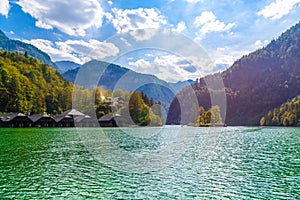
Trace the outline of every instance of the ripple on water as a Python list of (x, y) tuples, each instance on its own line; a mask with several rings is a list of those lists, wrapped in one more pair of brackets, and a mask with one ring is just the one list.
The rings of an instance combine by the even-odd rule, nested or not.
[[(75, 129), (14, 129), (1, 129), (0, 140), (0, 198), (21, 199), (67, 198), (75, 199), (79, 198), (84, 199), (92, 198), (101, 199), (143, 199), (147, 198), (156, 199), (230, 199), (299, 199), (300, 193), (299, 189), (300, 181), (300, 132), (298, 128), (272, 128), (229, 127), (225, 128), (193, 128), (194, 143), (190, 146), (184, 154), (167, 167), (155, 172), (140, 174), (128, 173), (116, 170), (96, 161), (82, 143)], [(154, 135), (132, 139), (128, 136), (124, 137), (120, 133), (115, 134), (112, 128), (105, 133), (114, 141), (126, 150), (134, 152), (155, 150), (164, 145), (168, 145), (168, 134), (161, 136)], [(181, 127), (170, 127), (170, 137), (174, 137), (171, 132)]]

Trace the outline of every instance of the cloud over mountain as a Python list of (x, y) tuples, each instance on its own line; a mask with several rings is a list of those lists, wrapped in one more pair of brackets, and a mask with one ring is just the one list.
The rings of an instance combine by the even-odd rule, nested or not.
[(65, 60), (70, 60), (82, 64), (92, 59), (102, 59), (110, 56), (114, 56), (119, 53), (119, 49), (114, 44), (106, 42), (102, 42), (97, 40), (92, 39), (88, 41), (78, 40), (69, 40), (62, 42), (52, 42), (48, 40), (38, 39), (23, 41), (31, 44), (48, 53), (54, 61)]

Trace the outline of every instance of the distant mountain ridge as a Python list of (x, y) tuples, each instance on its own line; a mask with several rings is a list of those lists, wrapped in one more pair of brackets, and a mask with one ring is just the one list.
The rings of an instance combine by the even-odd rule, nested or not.
[(187, 86), (195, 83), (195, 81), (190, 79), (189, 80), (183, 81), (179, 81), (175, 83), (168, 83), (173, 90), (178, 92), (182, 90), (180, 89), (182, 89)]
[[(226, 89), (227, 105), (227, 114), (225, 123), (232, 125), (259, 125), (260, 118), (270, 110), (279, 106), (286, 101), (300, 94), (300, 22), (282, 34), (278, 39), (272, 40), (270, 44), (263, 48), (259, 49), (252, 53), (243, 57), (235, 62), (232, 66), (225, 71), (219, 74), (222, 78)], [(210, 107), (210, 97), (203, 77), (198, 84), (193, 84), (192, 86), (197, 96), (199, 103), (207, 109)], [(180, 123), (180, 113), (178, 113), (179, 105), (175, 98), (170, 106), (167, 124), (176, 124)], [(184, 89), (177, 95), (186, 96), (187, 89)]]
[[(134, 71), (124, 67), (114, 64), (110, 64), (106, 62), (93, 60), (81, 66), (84, 68), (89, 67), (98, 72), (102, 72), (101, 77), (93, 77), (98, 80), (100, 78), (98, 85), (99, 86), (107, 90), (121, 89), (125, 91), (136, 91), (144, 92), (147, 96), (155, 101), (159, 101), (168, 109), (169, 105), (176, 93), (180, 91), (184, 87), (194, 82), (191, 80), (174, 83), (168, 83), (160, 79), (153, 75), (145, 74), (138, 73)], [(67, 80), (74, 83), (78, 72), (80, 68), (75, 68), (77, 69), (69, 70), (61, 75)], [(93, 71), (89, 72), (85, 76), (90, 78), (88, 79), (94, 79), (90, 76), (96, 75)], [(141, 85), (140, 89), (135, 87)]]
[(59, 70), (63, 73), (69, 70), (72, 70), (77, 68), (81, 65), (72, 61), (63, 60), (65, 61), (63, 61), (56, 61), (55, 63)]
[(26, 51), (30, 57), (36, 58), (41, 62), (48, 65), (57, 70), (58, 69), (54, 62), (52, 62), (50, 56), (46, 53), (42, 51), (36, 47), (30, 44), (28, 44), (18, 40), (14, 40), (10, 39), (0, 30), (0, 50), (8, 51), (11, 52), (15, 52), (23, 54), (25, 54)]

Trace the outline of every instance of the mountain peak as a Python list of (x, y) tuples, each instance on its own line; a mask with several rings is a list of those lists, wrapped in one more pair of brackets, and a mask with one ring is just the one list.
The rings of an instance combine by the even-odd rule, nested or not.
[(0, 30), (0, 40), (9, 40), (9, 39), (5, 34), (5, 33)]
[(28, 53), (28, 55), (34, 58), (36, 58), (41, 62), (50, 66), (55, 69), (57, 69), (57, 66), (51, 61), (50, 56), (46, 53), (42, 51), (36, 47), (30, 44), (28, 44), (18, 40), (9, 39), (4, 33), (4, 32), (0, 30), (0, 49), (11, 52), (17, 52), (22, 54), (26, 52)]
[[(235, 62), (232, 66), (222, 73), (222, 76), (225, 88), (227, 101), (226, 114), (226, 124), (233, 125), (259, 125), (259, 119), (271, 109), (279, 106), (289, 99), (294, 97), (300, 93), (300, 58), (300, 22), (283, 33), (276, 39), (272, 40), (270, 44), (249, 54), (244, 56)], [(203, 106), (207, 109), (211, 108), (210, 95), (204, 80), (198, 84), (194, 84), (193, 87), (201, 106)], [(177, 123), (181, 113), (176, 113), (179, 107), (178, 103), (175, 98), (171, 105), (167, 122), (168, 124)], [(182, 90), (177, 96), (188, 96), (188, 90)]]
[(81, 65), (72, 61), (63, 60), (61, 61), (56, 61), (55, 63), (57, 67), (58, 67), (60, 71), (64, 73), (65, 72), (69, 70), (71, 70), (75, 69)]

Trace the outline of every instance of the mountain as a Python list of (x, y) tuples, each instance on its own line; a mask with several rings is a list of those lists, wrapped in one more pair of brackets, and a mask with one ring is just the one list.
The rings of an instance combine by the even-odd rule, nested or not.
[[(143, 126), (148, 125), (162, 125), (161, 110), (159, 106), (153, 106), (154, 102), (142, 93), (136, 92), (131, 95), (125, 91), (118, 91), (115, 98), (111, 98), (111, 93), (106, 91), (99, 87), (95, 88), (95, 93), (91, 90), (73, 84), (66, 80), (56, 71), (50, 67), (38, 61), (37, 59), (13, 52), (0, 51), (0, 113), (7, 113), (11, 112), (28, 114), (41, 114), (46, 112), (51, 115), (57, 114), (75, 107), (85, 113), (98, 118), (106, 114), (110, 114), (113, 110), (125, 116), (132, 116), (134, 124), (126, 117), (124, 118), (123, 125), (137, 124)], [(76, 92), (74, 93), (74, 88)]]
[[(177, 85), (175, 84), (170, 86), (167, 82), (159, 79), (155, 75), (142, 74), (120, 66), (115, 64), (111, 64), (106, 62), (93, 60), (81, 66), (81, 68), (77, 68), (66, 72), (62, 74), (64, 78), (74, 83), (80, 69), (84, 75), (83, 75), (86, 82), (83, 86), (91, 88), (95, 86), (94, 83), (88, 81), (100, 79), (97, 85), (107, 90), (113, 90), (120, 89), (124, 91), (139, 91), (144, 93), (155, 101), (160, 101), (165, 108), (168, 109), (170, 103), (176, 93), (182, 89), (189, 82), (182, 82)], [(172, 91), (173, 86), (175, 90), (175, 94)], [(90, 77), (87, 80), (86, 77)]]
[(63, 73), (69, 70), (72, 70), (77, 68), (81, 65), (71, 61), (56, 61), (55, 63), (59, 70)]
[[(277, 40), (272, 40), (269, 45), (241, 58), (235, 62), (232, 66), (222, 73), (213, 75), (207, 78), (213, 78), (219, 75), (222, 77), (226, 91), (227, 103), (227, 113), (225, 122), (229, 125), (259, 125), (260, 118), (270, 110), (279, 106), (286, 101), (300, 94), (300, 22), (285, 32)], [(206, 110), (210, 108), (211, 104), (208, 89), (203, 78), (201, 78), (200, 83), (192, 85), (193, 91), (197, 96), (200, 105), (204, 106)], [(185, 88), (178, 94), (177, 98), (174, 98), (171, 104), (167, 121), (168, 124), (176, 124), (180, 122), (180, 115), (179, 108), (178, 97), (188, 96), (189, 89)], [(191, 114), (187, 111), (186, 115)]]
[(41, 62), (46, 64), (54, 68), (55, 69), (57, 69), (57, 66), (51, 60), (49, 55), (44, 52), (40, 50), (36, 47), (32, 45), (16, 40), (9, 39), (0, 29), (0, 50), (2, 50), (12, 52), (17, 52), (21, 54), (25, 54), (25, 51), (31, 57), (36, 58)]
[(279, 107), (275, 108), (274, 109), (269, 111), (261, 118), (260, 123), (261, 126), (300, 126), (300, 95), (298, 95), (298, 96), (286, 102)]
[(179, 81), (175, 83), (170, 83), (170, 82), (168, 83), (171, 88), (175, 91), (179, 92), (180, 91), (185, 87), (187, 86), (195, 83), (195, 81), (188, 79), (190, 80), (183, 81)]
[(50, 114), (56, 114), (71, 108), (71, 101), (73, 86), (71, 83), (63, 79), (59, 73), (52, 68), (38, 61), (37, 59), (12, 52), (8, 52), (0, 50), (0, 113), (15, 112), (21, 112), (27, 114), (42, 113), (46, 112)]

